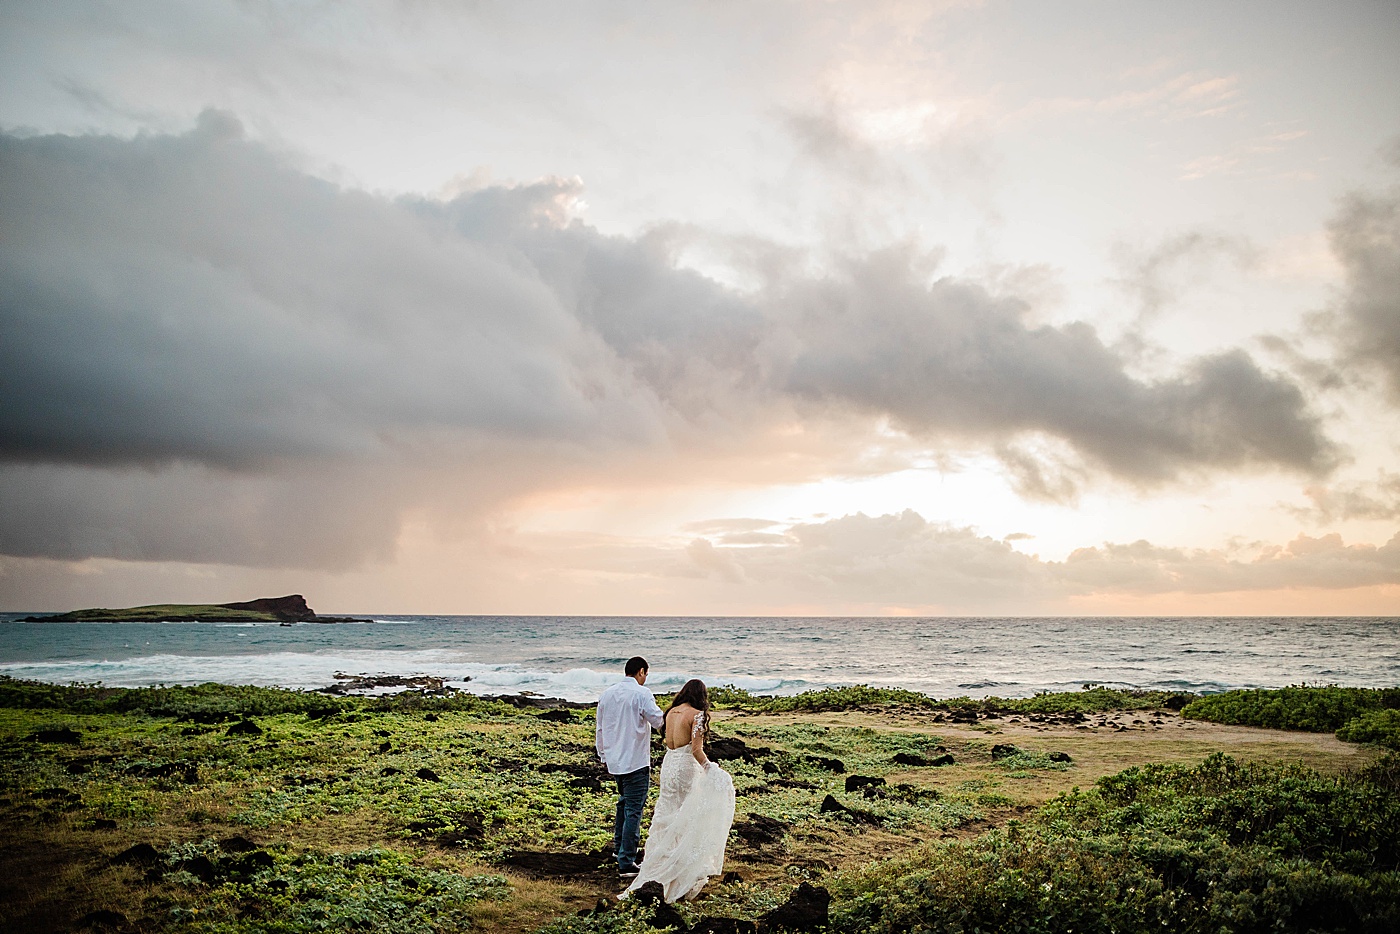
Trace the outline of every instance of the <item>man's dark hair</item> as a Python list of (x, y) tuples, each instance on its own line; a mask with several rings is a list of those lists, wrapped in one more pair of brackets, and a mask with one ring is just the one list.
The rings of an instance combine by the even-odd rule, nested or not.
[(625, 668), (625, 674), (629, 677), (633, 677), (638, 673), (645, 670), (649, 670), (649, 666), (646, 660), (642, 657), (638, 656), (634, 656), (627, 661)]

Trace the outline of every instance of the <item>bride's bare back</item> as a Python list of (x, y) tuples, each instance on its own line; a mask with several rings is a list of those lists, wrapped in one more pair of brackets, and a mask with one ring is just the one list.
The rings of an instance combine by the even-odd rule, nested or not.
[(695, 730), (696, 718), (700, 711), (690, 705), (682, 703), (670, 709), (666, 715), (664, 743), (668, 749), (675, 750), (689, 745), (697, 762), (703, 766), (708, 762), (703, 750), (704, 730)]

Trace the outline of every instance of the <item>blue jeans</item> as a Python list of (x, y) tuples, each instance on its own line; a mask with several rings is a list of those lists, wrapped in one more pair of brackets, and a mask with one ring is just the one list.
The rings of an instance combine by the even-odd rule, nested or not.
[(614, 845), (620, 872), (633, 872), (637, 870), (636, 857), (640, 839), (642, 814), (650, 784), (650, 767), (646, 767), (629, 773), (614, 776), (618, 786), (619, 798), (616, 810)]

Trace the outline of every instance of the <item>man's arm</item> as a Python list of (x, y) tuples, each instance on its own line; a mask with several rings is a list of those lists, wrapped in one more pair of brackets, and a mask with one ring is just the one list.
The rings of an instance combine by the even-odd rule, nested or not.
[(648, 691), (641, 703), (641, 712), (644, 719), (654, 728), (658, 730), (664, 729), (665, 717), (657, 704), (654, 696)]
[(595, 746), (599, 760), (606, 766), (606, 760), (602, 730), (603, 719), (597, 715), (597, 711), (595, 711)]

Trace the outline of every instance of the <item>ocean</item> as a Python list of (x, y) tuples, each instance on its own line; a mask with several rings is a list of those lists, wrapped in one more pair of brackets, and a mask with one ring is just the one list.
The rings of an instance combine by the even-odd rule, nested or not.
[(696, 676), (713, 685), (732, 684), (758, 693), (791, 694), (814, 688), (862, 683), (908, 688), (936, 696), (1028, 696), (1040, 691), (1075, 690), (1088, 683), (1119, 687), (1215, 692), (1234, 688), (1334, 683), (1350, 686), (1400, 686), (1400, 618), (775, 618), (424, 616), (377, 616), (372, 622), (343, 624), (75, 623), (19, 623), (16, 614), (0, 614), (0, 674), (55, 683), (100, 683), (113, 687), (215, 682), (313, 689), (334, 684), (337, 675), (431, 675), (478, 694), (531, 693), (577, 701), (594, 700), (605, 686), (617, 680), (628, 656), (644, 655), (650, 664), (649, 688), (663, 693)]

